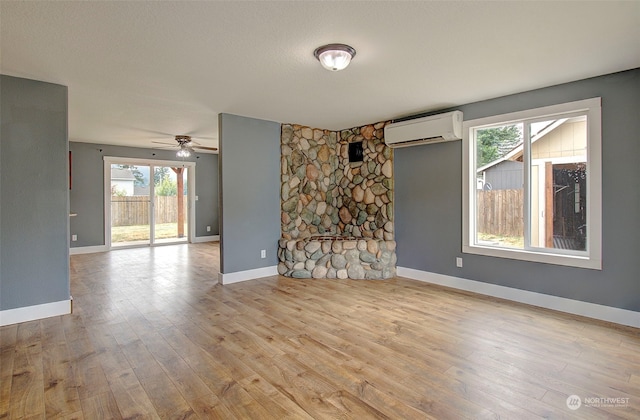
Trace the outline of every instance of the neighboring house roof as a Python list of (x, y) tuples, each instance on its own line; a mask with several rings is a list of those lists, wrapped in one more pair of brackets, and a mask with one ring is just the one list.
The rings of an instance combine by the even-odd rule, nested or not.
[(134, 185), (134, 196), (148, 196), (150, 193), (150, 188), (147, 184), (147, 186), (144, 186)]
[(129, 169), (116, 168), (112, 168), (111, 171), (111, 179), (126, 180), (135, 180), (135, 178), (131, 170)]
[[(523, 155), (523, 143), (519, 143), (509, 152), (503, 157), (477, 169), (477, 173), (485, 171), (490, 168), (508, 160), (515, 161)], [(553, 121), (549, 124), (543, 128), (530, 139), (532, 144), (554, 130), (560, 126), (568, 120), (568, 118), (562, 118)]]

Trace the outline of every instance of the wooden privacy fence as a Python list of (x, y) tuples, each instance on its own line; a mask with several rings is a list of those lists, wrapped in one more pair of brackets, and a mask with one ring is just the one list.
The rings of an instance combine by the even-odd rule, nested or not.
[[(149, 225), (149, 196), (113, 196), (111, 199), (111, 214), (112, 226), (122, 226), (145, 225)], [(177, 196), (155, 196), (155, 224), (170, 223), (176, 223), (178, 219), (178, 200)], [(185, 220), (187, 216), (187, 197), (185, 196), (183, 200)]]
[(509, 189), (505, 190), (477, 191), (477, 232), (501, 236), (523, 236), (523, 189)]

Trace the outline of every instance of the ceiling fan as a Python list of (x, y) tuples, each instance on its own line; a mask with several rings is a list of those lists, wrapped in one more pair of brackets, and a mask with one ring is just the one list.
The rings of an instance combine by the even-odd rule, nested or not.
[[(197, 150), (204, 150), (217, 151), (218, 149), (214, 147), (208, 147), (202, 146), (198, 143), (192, 140), (191, 136), (187, 135), (175, 135), (175, 141), (177, 142), (178, 150), (176, 155), (179, 157), (188, 157)], [(168, 145), (172, 148), (177, 146), (172, 144), (163, 142), (152, 141), (152, 143)]]

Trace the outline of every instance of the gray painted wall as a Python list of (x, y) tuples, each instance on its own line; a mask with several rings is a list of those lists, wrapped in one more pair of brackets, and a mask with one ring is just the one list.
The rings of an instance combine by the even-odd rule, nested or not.
[[(396, 196), (395, 217), (399, 266), (474, 280), (636, 311), (640, 311), (640, 189), (638, 185), (638, 158), (640, 154), (640, 94), (640, 68), (628, 71), (584, 80), (456, 107), (463, 111), (466, 120), (595, 97), (602, 97), (603, 243), (603, 267), (601, 271), (567, 267), (466, 254), (461, 253), (462, 218), (461, 197), (461, 141), (395, 150), (395, 180)], [(464, 257), (464, 268), (455, 268), (455, 259), (458, 255)]]
[(1, 130), (0, 153), (0, 199), (1, 205), (0, 224), (0, 311), (70, 299), (68, 235), (68, 186), (67, 87), (59, 85), (2, 75), (0, 79), (0, 114)]
[[(221, 272), (226, 274), (241, 271), (277, 265), (277, 245), (280, 234), (280, 123), (249, 118), (228, 114), (219, 114), (221, 217)], [(267, 251), (267, 259), (261, 259), (259, 252), (263, 249)]]
[[(147, 159), (168, 160), (178, 160), (173, 150), (159, 150), (87, 143), (70, 142), (69, 147), (72, 153), (72, 174), (73, 178), (72, 189), (70, 193), (70, 210), (78, 215), (70, 219), (70, 234), (78, 234), (78, 240), (70, 243), (72, 247), (95, 246), (105, 245), (104, 234), (104, 156)], [(196, 180), (195, 188), (198, 199), (195, 204), (196, 224), (195, 231), (197, 237), (217, 235), (219, 230), (218, 211), (218, 155), (201, 153), (194, 155), (184, 160), (196, 162), (195, 172)], [(211, 232), (206, 231), (206, 225), (211, 226)]]

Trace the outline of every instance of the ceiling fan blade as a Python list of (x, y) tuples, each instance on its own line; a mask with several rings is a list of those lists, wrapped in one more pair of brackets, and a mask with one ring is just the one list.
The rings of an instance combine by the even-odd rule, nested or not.
[(163, 142), (153, 141), (150, 142), (152, 143), (161, 144), (173, 146), (177, 146), (175, 144)]
[(195, 149), (200, 149), (207, 150), (216, 151), (219, 149), (214, 147), (209, 147), (193, 145), (192, 148)]
[(195, 130), (191, 130), (187, 132), (184, 132), (181, 134), (186, 135), (195, 138), (207, 140), (216, 140), (217, 138), (218, 137), (203, 136), (197, 134), (203, 132), (203, 130), (197, 129)]
[(131, 127), (136, 130), (137, 130), (153, 135), (165, 137), (172, 137), (175, 135), (170, 133), (166, 132), (149, 129), (138, 127)]

